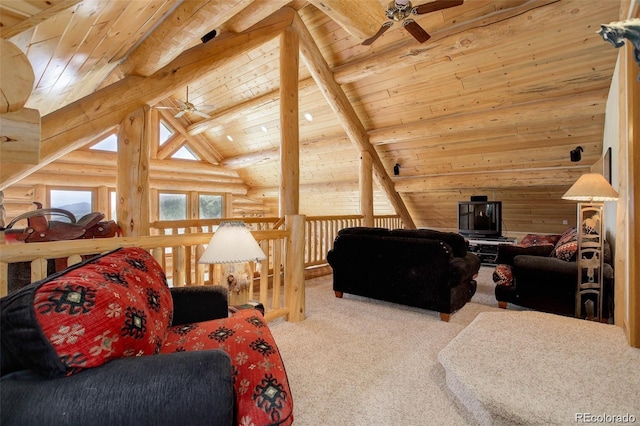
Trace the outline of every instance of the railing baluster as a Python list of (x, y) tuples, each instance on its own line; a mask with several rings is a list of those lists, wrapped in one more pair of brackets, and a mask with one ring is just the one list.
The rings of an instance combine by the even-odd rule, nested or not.
[(48, 265), (47, 259), (41, 258), (36, 258), (31, 263), (31, 283), (35, 282), (45, 278), (47, 275), (47, 263)]

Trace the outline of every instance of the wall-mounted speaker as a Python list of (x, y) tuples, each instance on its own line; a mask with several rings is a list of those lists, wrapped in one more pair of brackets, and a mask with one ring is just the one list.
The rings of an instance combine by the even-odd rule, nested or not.
[(205, 43), (213, 39), (217, 35), (217, 31), (215, 29), (213, 30), (201, 37), (202, 44), (203, 43)]
[(584, 149), (580, 146), (577, 146), (576, 149), (570, 151), (570, 160), (573, 162), (579, 162), (581, 159), (581, 153), (583, 150)]
[(400, 164), (398, 163), (396, 163), (393, 168), (394, 175), (397, 176), (400, 174)]

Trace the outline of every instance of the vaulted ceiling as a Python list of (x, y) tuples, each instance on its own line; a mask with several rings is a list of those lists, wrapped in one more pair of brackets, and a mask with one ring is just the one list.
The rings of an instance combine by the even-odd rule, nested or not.
[[(397, 22), (370, 46), (360, 44), (383, 24), (387, 1), (377, 0), (187, 0), (111, 1), (105, 0), (59, 1), (3, 1), (0, 5), (0, 33), (26, 53), (35, 73), (34, 89), (25, 107), (38, 109), (43, 117), (43, 138), (90, 120), (103, 104), (107, 108), (124, 105), (103, 103), (107, 96), (131, 97), (155, 106), (175, 106), (189, 94), (190, 103), (210, 106), (208, 119), (190, 112), (175, 120), (170, 110), (158, 110), (167, 120), (184, 128), (191, 144), (212, 163), (235, 169), (248, 188), (247, 195), (275, 210), (280, 175), (278, 150), (280, 145), (280, 40), (251, 32), (252, 27), (267, 18), (276, 23), (284, 6), (293, 9), (312, 37), (337, 84), (342, 89), (417, 226), (454, 227), (453, 203), (474, 194), (487, 194), (493, 199), (509, 199), (528, 212), (510, 211), (514, 228), (526, 228), (518, 222), (525, 213), (560, 221), (553, 211), (560, 194), (601, 158), (605, 107), (617, 52), (596, 33), (600, 24), (619, 20), (619, 2), (611, 0), (467, 0), (461, 5), (413, 17), (432, 37), (421, 44)], [(357, 213), (359, 151), (304, 62), (300, 61), (299, 79), (301, 212), (312, 215)], [(181, 79), (172, 75), (187, 51), (212, 65)], [(378, 188), (375, 198), (376, 213), (394, 213), (387, 196)], [(570, 163), (568, 152), (580, 144), (584, 149), (582, 162)], [(238, 44), (233, 55), (215, 48), (228, 39)], [(200, 38), (215, 28), (218, 36), (203, 45)], [(533, 205), (545, 205), (544, 212), (515, 201), (526, 198)], [(100, 133), (100, 121), (93, 120), (94, 136)], [(393, 165), (400, 164), (400, 176), (393, 176)], [(124, 99), (131, 108), (137, 101)]]

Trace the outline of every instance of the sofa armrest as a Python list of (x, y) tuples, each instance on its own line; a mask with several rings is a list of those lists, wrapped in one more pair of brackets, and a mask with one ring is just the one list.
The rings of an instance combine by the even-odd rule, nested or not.
[(553, 245), (549, 244), (530, 246), (525, 247), (511, 244), (499, 244), (497, 253), (496, 264), (505, 264), (513, 266), (514, 264), (514, 259), (516, 256), (525, 255), (541, 257), (548, 257), (551, 253), (554, 247)]
[(234, 413), (234, 400), (231, 362), (229, 356), (221, 350), (208, 350), (116, 359), (96, 368), (88, 369), (68, 377), (53, 379), (45, 379), (28, 370), (19, 371), (3, 376), (0, 382), (0, 399), (2, 407), (0, 421), (4, 425), (76, 425), (85, 424), (109, 426), (119, 424), (203, 425), (207, 424), (232, 425)]
[(462, 282), (467, 282), (473, 279), (480, 269), (481, 261), (478, 256), (470, 252), (469, 252), (463, 257), (453, 257), (450, 262), (450, 277), (451, 275), (450, 285), (455, 286)]
[(174, 308), (174, 313), (172, 326), (190, 323), (200, 322), (227, 317), (228, 315), (228, 290), (222, 286), (216, 285), (214, 286), (198, 286), (176, 287), (170, 289), (172, 295)]

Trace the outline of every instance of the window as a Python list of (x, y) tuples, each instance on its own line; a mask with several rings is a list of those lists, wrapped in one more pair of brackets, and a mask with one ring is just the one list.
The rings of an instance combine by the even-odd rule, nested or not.
[(161, 120), (160, 119), (159, 126), (159, 145), (161, 146), (168, 140), (173, 136), (174, 132), (168, 125)]
[(160, 220), (185, 220), (187, 217), (187, 195), (178, 193), (159, 193), (159, 216)]
[[(50, 207), (62, 209), (69, 211), (78, 219), (87, 214), (92, 212), (93, 204), (93, 191), (89, 190), (64, 190), (52, 189), (50, 192)], [(67, 221), (62, 215), (60, 218), (56, 218), (56, 220)]]
[(99, 150), (113, 152), (117, 152), (117, 144), (118, 140), (116, 134), (111, 134), (102, 140), (91, 146), (90, 149), (95, 150)]
[(199, 194), (199, 218), (201, 219), (222, 218), (222, 195)]
[(199, 159), (187, 146), (183, 146), (171, 156), (171, 158), (178, 159), (195, 160), (199, 160)]
[(117, 221), (117, 203), (116, 192), (111, 190), (109, 194), (110, 198), (110, 215), (111, 215), (109, 219), (116, 221)]

